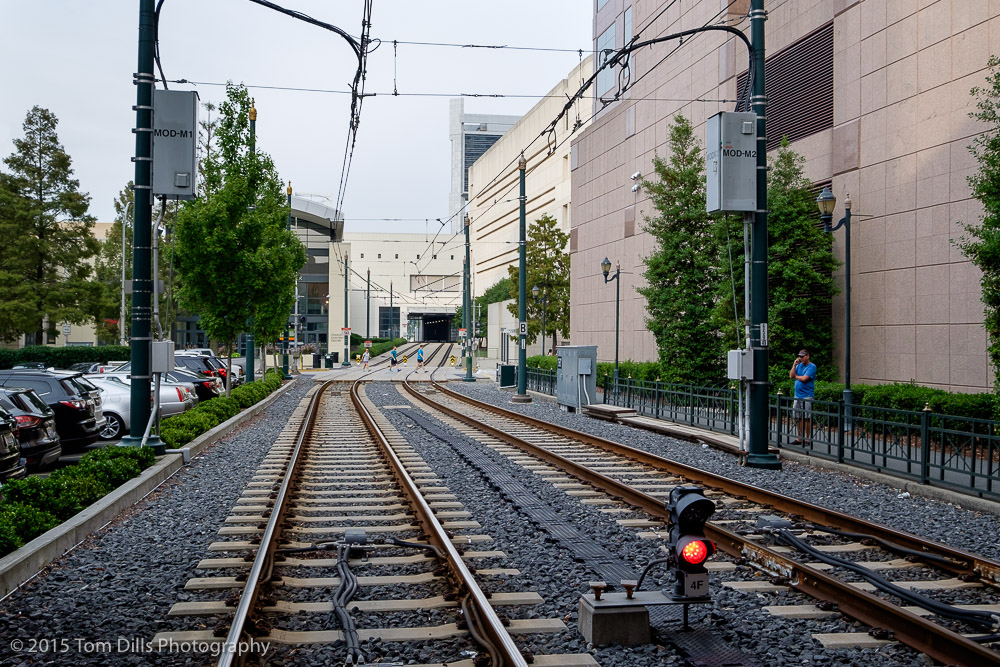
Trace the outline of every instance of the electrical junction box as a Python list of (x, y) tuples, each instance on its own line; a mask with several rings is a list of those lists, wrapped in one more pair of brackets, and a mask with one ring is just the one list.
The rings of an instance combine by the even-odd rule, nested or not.
[(174, 357), (175, 349), (175, 343), (171, 340), (163, 341), (152, 341), (151, 346), (150, 371), (154, 373), (164, 373), (172, 371), (175, 366), (175, 361)]
[(757, 165), (756, 114), (751, 112), (720, 112), (708, 118), (706, 125), (706, 208), (708, 213), (722, 212), (755, 211), (757, 194)]
[(596, 382), (597, 346), (559, 346), (557, 350), (557, 401), (561, 408), (567, 411), (577, 411), (583, 406), (596, 402)]
[(197, 173), (196, 154), (198, 130), (198, 94), (192, 91), (174, 91), (154, 89), (152, 190), (153, 196), (166, 196), (173, 199), (192, 200), (196, 198), (197, 188), (196, 177)]
[(749, 349), (728, 350), (728, 370), (727, 377), (731, 380), (739, 380), (744, 379), (749, 380), (753, 380), (753, 370), (752, 355)]

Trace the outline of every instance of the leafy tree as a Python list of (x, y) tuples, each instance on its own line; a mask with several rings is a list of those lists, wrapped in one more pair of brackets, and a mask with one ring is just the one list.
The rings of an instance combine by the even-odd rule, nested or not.
[(202, 325), (213, 339), (224, 342), (229, 352), (229, 366), (233, 344), (251, 316), (270, 323), (277, 312), (282, 312), (282, 323), (289, 312), (297, 273), (305, 262), (305, 251), (300, 241), (284, 227), (288, 212), (282, 183), (271, 159), (266, 153), (249, 151), (249, 115), (251, 101), (245, 87), (227, 84), (227, 99), (219, 105), (218, 127), (213, 130), (216, 150), (204, 151), (202, 160), (203, 194), (201, 198), (184, 204), (177, 217), (174, 262), (180, 284), (178, 293), (181, 306), (199, 314)]
[[(817, 210), (810, 182), (803, 175), (804, 158), (789, 148), (789, 141), (784, 137), (778, 151), (770, 157), (768, 180), (768, 328), (772, 382), (780, 382), (787, 378), (789, 364), (799, 349), (807, 347), (819, 369), (821, 379), (835, 380), (838, 372), (833, 364), (832, 346), (833, 334), (828, 305), (838, 291), (831, 273), (839, 265), (832, 252), (833, 235), (824, 233), (817, 222)], [(742, 340), (745, 321), (743, 223), (736, 215), (719, 218), (719, 264), (730, 274), (721, 278), (714, 323), (728, 341)]]
[(996, 382), (996, 389), (1000, 392), (1000, 58), (992, 55), (987, 63), (990, 70), (985, 85), (972, 88), (970, 94), (976, 98), (976, 110), (968, 114), (985, 125), (985, 129), (974, 140), (969, 149), (979, 163), (979, 171), (967, 178), (973, 195), (983, 206), (983, 216), (978, 223), (963, 224), (966, 234), (956, 242), (962, 251), (981, 272), (981, 297), (984, 307), (984, 324), (989, 340), (988, 351)]
[[(569, 280), (570, 258), (566, 251), (569, 236), (559, 228), (558, 221), (546, 214), (534, 222), (527, 231), (526, 260), (526, 285), (528, 296), (526, 311), (528, 319), (528, 330), (527, 341), (532, 344), (542, 332), (543, 304), (545, 313), (545, 336), (553, 336), (560, 330), (564, 336), (569, 336)], [(515, 264), (508, 267), (509, 275), (509, 295), (515, 301), (508, 305), (509, 311), (518, 318), (519, 280), (519, 267)], [(537, 286), (540, 293), (538, 300), (532, 297), (532, 289)], [(542, 291), (548, 296), (544, 301), (541, 296)]]
[(718, 286), (725, 277), (718, 261), (720, 250), (714, 221), (706, 212), (704, 160), (689, 120), (679, 114), (670, 129), (669, 141), (670, 159), (657, 156), (652, 160), (657, 180), (643, 180), (642, 185), (649, 194), (656, 211), (656, 216), (646, 216), (644, 228), (657, 240), (657, 248), (646, 259), (645, 278), (648, 286), (637, 289), (646, 299), (648, 316), (645, 323), (656, 339), (664, 381), (698, 384), (717, 384), (724, 379), (722, 368), (724, 345), (722, 335), (712, 322)]
[(79, 191), (79, 181), (74, 179), (71, 159), (59, 142), (56, 130), (58, 119), (48, 110), (35, 105), (27, 114), (23, 126), (24, 138), (14, 139), (15, 152), (3, 160), (10, 171), (0, 177), (0, 228), (4, 249), (0, 254), (0, 286), (5, 287), (0, 329), (0, 337), (10, 340), (25, 332), (37, 343), (44, 343), (44, 332), (55, 334), (60, 321), (81, 324), (93, 322), (99, 310), (101, 287), (93, 278), (89, 259), (97, 253), (97, 242), (93, 234), (93, 218), (87, 214), (90, 196)]

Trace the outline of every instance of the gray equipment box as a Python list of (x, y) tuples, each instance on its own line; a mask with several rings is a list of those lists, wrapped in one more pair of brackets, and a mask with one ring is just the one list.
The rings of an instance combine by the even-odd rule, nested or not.
[(162, 341), (152, 341), (151, 346), (150, 371), (156, 373), (166, 373), (174, 370), (175, 365), (175, 343), (171, 340), (166, 340)]
[(597, 346), (560, 346), (557, 350), (558, 357), (557, 368), (557, 402), (565, 411), (577, 411), (583, 406), (596, 402), (596, 384)]
[(154, 93), (153, 134), (153, 195), (186, 200), (195, 199), (197, 194), (196, 180), (197, 166), (196, 148), (198, 132), (198, 96), (196, 92), (162, 90), (156, 89)]
[(708, 213), (723, 211), (755, 211), (757, 196), (757, 165), (756, 114), (751, 112), (720, 112), (708, 118), (706, 125), (706, 208)]

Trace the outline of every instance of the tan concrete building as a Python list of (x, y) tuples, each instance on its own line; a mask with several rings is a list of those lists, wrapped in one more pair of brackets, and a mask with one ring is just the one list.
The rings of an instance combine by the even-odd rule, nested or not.
[[(806, 176), (818, 185), (829, 184), (839, 200), (833, 221), (840, 219), (848, 192), (853, 200), (852, 243), (852, 380), (862, 383), (906, 381), (960, 391), (981, 391), (992, 387), (978, 273), (951, 241), (962, 235), (962, 223), (978, 221), (982, 207), (971, 197), (966, 178), (978, 168), (967, 148), (981, 127), (967, 115), (975, 106), (969, 90), (984, 81), (989, 54), (1000, 52), (1000, 4), (974, 0), (766, 0), (766, 25), (769, 149), (787, 134), (794, 150), (806, 157)], [(642, 192), (632, 195), (629, 175), (637, 171), (648, 177), (654, 154), (667, 155), (668, 128), (675, 113), (690, 118), (703, 139), (705, 118), (721, 110), (733, 110), (748, 58), (742, 42), (721, 33), (700, 34), (678, 49), (676, 42), (639, 51), (630, 61), (632, 86), (600, 111), (590, 128), (574, 142), (572, 160), (572, 337), (575, 344), (598, 344), (602, 361), (614, 357), (614, 285), (605, 286), (599, 265), (603, 256), (622, 263), (622, 359), (655, 360), (656, 344), (644, 324), (644, 302), (634, 289), (640, 285), (644, 259), (653, 249), (653, 239), (642, 230), (642, 220), (652, 207)], [(708, 0), (673, 4), (663, 0), (596, 0), (595, 47), (619, 48), (640, 30), (642, 40), (724, 20), (749, 34), (748, 1)], [(835, 355), (842, 370), (844, 359), (844, 293), (834, 300)], [(605, 78), (596, 94), (612, 99), (620, 78)], [(835, 253), (844, 260), (843, 230), (835, 234)]]
[(591, 115), (590, 104), (583, 101), (560, 121), (548, 143), (541, 134), (564, 106), (567, 100), (593, 72), (593, 56), (588, 56), (473, 164), (469, 171), (469, 208), (474, 293), (480, 295), (499, 280), (507, 276), (507, 267), (518, 261), (519, 215), (518, 199), (519, 189), (518, 158), (523, 150), (527, 161), (526, 188), (526, 216), (528, 227), (534, 221), (546, 214), (559, 221), (561, 229), (568, 234), (570, 225), (570, 138), (575, 124), (580, 118), (579, 134)]

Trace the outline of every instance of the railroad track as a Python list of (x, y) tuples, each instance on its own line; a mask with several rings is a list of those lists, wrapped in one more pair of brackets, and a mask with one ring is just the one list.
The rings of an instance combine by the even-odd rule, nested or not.
[[(502, 551), (488, 549), (491, 537), (475, 533), (479, 527), (408, 444), (368, 400), (361, 382), (328, 382), (315, 388), (295, 412), (219, 532), (223, 538), (209, 546), (214, 555), (196, 566), (215, 575), (190, 579), (185, 588), (200, 599), (175, 603), (169, 615), (192, 618), (193, 630), (157, 634), (150, 643), (155, 647), (212, 643), (222, 646), (218, 665), (243, 664), (264, 649), (283, 664), (321, 660), (336, 664), (390, 663), (399, 655), (406, 665), (415, 653), (404, 648), (408, 643), (433, 641), (435, 657), (475, 656), (478, 664), (515, 666), (528, 665), (512, 635), (566, 631), (562, 619), (501, 619), (494, 607), (504, 607), (512, 617), (518, 608), (543, 602), (535, 592), (494, 593), (488, 600), (476, 578), (516, 577), (517, 571), (491, 565), (506, 558)], [(534, 656), (535, 664), (557, 666), (596, 665), (590, 655)], [(467, 562), (480, 565), (474, 577)], [(217, 625), (207, 630), (205, 616)]]
[[(623, 503), (645, 511), (646, 519), (621, 519), (620, 524), (640, 529), (643, 537), (665, 540), (668, 514), (664, 502), (673, 486), (696, 483), (704, 487), (718, 508), (705, 534), (740, 564), (748, 565), (770, 576), (768, 581), (726, 582), (729, 587), (751, 591), (797, 590), (820, 603), (769, 609), (770, 613), (815, 618), (842, 613), (873, 628), (871, 635), (816, 635), (816, 639), (828, 646), (882, 643), (895, 639), (946, 664), (977, 665), (1000, 664), (1000, 644), (983, 640), (1000, 641), (1000, 615), (1000, 563), (832, 510), (727, 479), (632, 448), (475, 401), (434, 381), (431, 388), (403, 383), (410, 399), (479, 433), (490, 446), (537, 473), (555, 480), (565, 472), (580, 481), (561, 484), (562, 488), (584, 502)], [(911, 594), (912, 588), (933, 595), (975, 597), (977, 602), (957, 611), (941, 607), (927, 612)], [(885, 587), (878, 577), (899, 588)], [(857, 567), (875, 572), (872, 577)]]

